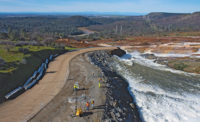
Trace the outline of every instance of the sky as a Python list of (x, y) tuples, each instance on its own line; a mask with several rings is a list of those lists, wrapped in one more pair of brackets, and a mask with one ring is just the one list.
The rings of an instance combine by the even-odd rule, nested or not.
[(198, 11), (200, 11), (200, 0), (0, 0), (0, 12), (130, 12), (141, 13), (160, 12), (164, 12), (183, 13), (190, 13)]

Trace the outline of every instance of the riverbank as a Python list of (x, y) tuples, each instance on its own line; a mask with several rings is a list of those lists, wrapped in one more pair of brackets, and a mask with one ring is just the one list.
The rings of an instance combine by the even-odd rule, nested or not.
[(131, 96), (131, 92), (130, 94), (128, 90), (129, 85), (126, 81), (126, 80), (116, 73), (116, 71), (109, 66), (113, 60), (113, 56), (112, 56), (110, 51), (97, 51), (93, 53), (88, 54), (92, 62), (101, 69), (104, 74), (106, 78), (106, 82), (105, 86), (107, 89), (106, 95), (105, 110), (103, 118), (110, 121), (126, 121), (139, 122), (142, 120), (141, 119), (138, 108), (137, 107), (133, 100), (133, 96)]
[(148, 59), (144, 58), (137, 52), (128, 53), (121, 58), (116, 57), (112, 60), (111, 67), (121, 76), (126, 79), (129, 84), (129, 88), (130, 92), (134, 94), (134, 97), (141, 114), (142, 118), (146, 121), (158, 122), (159, 121), (166, 121), (187, 122), (191, 120), (195, 122), (199, 120), (200, 116), (199, 117), (200, 110), (198, 109), (200, 106), (200, 97), (199, 99), (200, 87), (199, 89), (200, 84), (199, 75), (184, 72), (172, 69), (156, 63)]

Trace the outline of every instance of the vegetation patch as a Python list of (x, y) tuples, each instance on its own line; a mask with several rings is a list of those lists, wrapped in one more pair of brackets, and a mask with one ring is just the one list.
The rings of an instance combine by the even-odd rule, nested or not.
[[(43, 59), (43, 57), (47, 57), (48, 56), (52, 53), (53, 54), (65, 51), (65, 50), (61, 49), (58, 49), (54, 47), (42, 46), (15, 46), (9, 47), (9, 50), (7, 45), (1, 45), (0, 48), (0, 54), (1, 60), (5, 63), (2, 63), (0, 69), (0, 73), (10, 73), (17, 69), (19, 66), (20, 65), (24, 64), (28, 61), (26, 60), (35, 56), (37, 56), (37, 58), (39, 58)], [(69, 47), (65, 47), (66, 50), (71, 50), (75, 49), (76, 48)], [(48, 53), (42, 53), (44, 52), (50, 52)]]
[(5, 47), (5, 45), (1, 45), (0, 62), (0, 103), (4, 101), (3, 96), (11, 90), (15, 89), (15, 88), (24, 84), (29, 77), (33, 74), (35, 70), (37, 70), (40, 65), (52, 54), (54, 55), (57, 54), (61, 54), (66, 52), (67, 50), (59, 48), (44, 46), (15, 46), (11, 47), (8, 51)]
[(175, 63), (174, 66), (174, 68), (178, 70), (182, 70), (182, 71), (188, 66), (186, 65), (182, 62), (179, 63)]

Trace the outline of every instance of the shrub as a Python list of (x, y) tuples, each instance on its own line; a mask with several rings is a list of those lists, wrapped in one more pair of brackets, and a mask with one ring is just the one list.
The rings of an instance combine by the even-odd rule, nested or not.
[(178, 70), (183, 70), (188, 66), (186, 65), (185, 64), (181, 62), (182, 63), (176, 63), (174, 64), (174, 68)]
[(16, 43), (15, 46), (23, 46), (27, 45), (38, 46), (42, 46), (42, 44), (38, 42), (34, 41), (20, 41)]
[(29, 49), (27, 48), (19, 48), (18, 51), (25, 54), (29, 53)]

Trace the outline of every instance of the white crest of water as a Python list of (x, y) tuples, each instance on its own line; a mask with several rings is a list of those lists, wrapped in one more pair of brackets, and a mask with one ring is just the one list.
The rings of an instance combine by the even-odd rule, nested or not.
[[(140, 109), (141, 114), (144, 120), (144, 121), (149, 122), (199, 122), (200, 118), (200, 95), (196, 95), (185, 93), (179, 94), (181, 93), (176, 93), (168, 91), (166, 91), (157, 86), (149, 84), (145, 84), (143, 81), (149, 79), (144, 79), (140, 76), (134, 75), (136, 74), (131, 74), (126, 68), (119, 65), (119, 64), (115, 64), (116, 68), (119, 73), (128, 81), (129, 85), (129, 91), (133, 93), (135, 97), (136, 103)], [(120, 61), (124, 61), (126, 57), (122, 57), (124, 58)]]
[(151, 68), (160, 70), (167, 71), (174, 73), (187, 75), (189, 76), (193, 75), (196, 76), (199, 74), (193, 73), (188, 73), (183, 71), (177, 70), (170, 68), (165, 65), (159, 64), (155, 62), (155, 59), (148, 59), (140, 55), (144, 54), (146, 53), (141, 53), (137, 51), (135, 51), (131, 53), (128, 53), (121, 58), (120, 59), (120, 60), (130, 64), (133, 62), (146, 66)]

